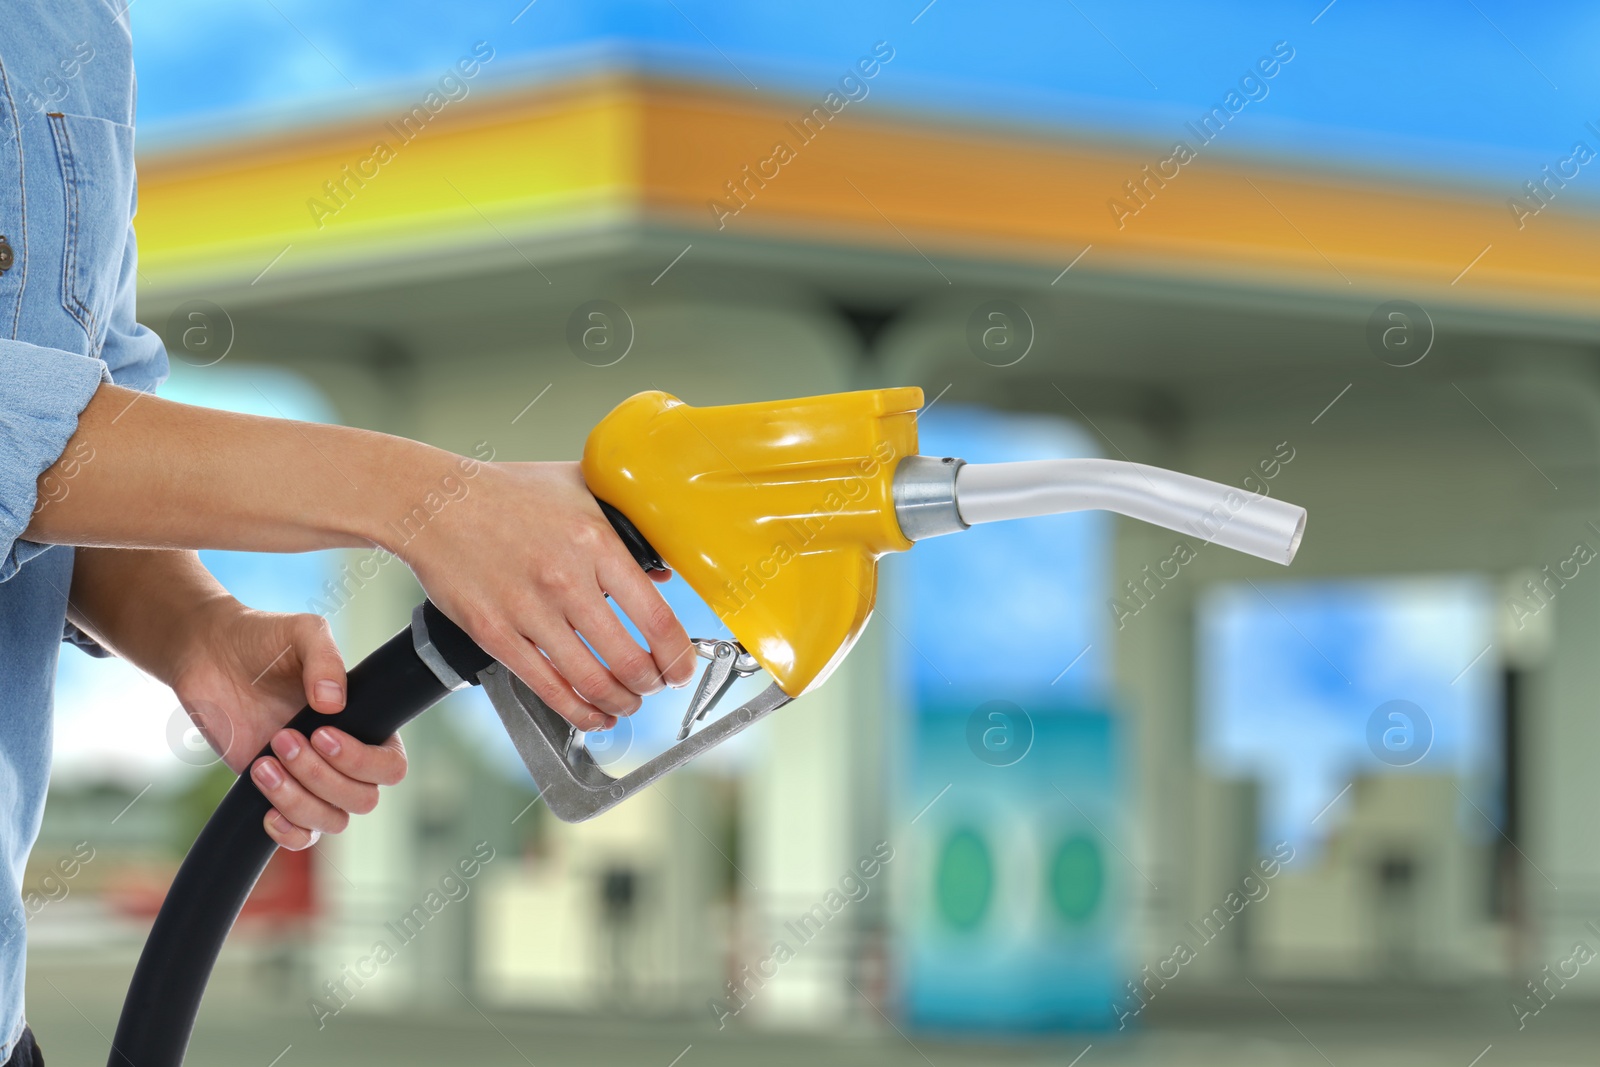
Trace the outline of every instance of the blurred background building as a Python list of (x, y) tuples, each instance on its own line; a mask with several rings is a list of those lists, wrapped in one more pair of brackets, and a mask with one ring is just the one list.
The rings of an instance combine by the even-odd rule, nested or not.
[[(131, 11), (140, 75), (140, 317), (168, 341), (174, 399), (401, 433), (484, 459), (576, 459), (588, 429), (624, 396), (655, 387), (704, 405), (903, 384), (923, 387), (922, 450), (980, 461), (1098, 454), (1172, 467), (1305, 504), (1312, 519), (1291, 572), (1131, 522), (1084, 515), (983, 530), (885, 562), (885, 591), (868, 635), (829, 684), (722, 752), (592, 823), (568, 827), (548, 816), (481, 694), (465, 693), (406, 729), (412, 776), (344, 835), (274, 862), (214, 981), (193, 1059), (419, 1063), (470, 1048), (478, 1061), (933, 1062), (1094, 1057), (1309, 1063), (1384, 1047), (1396, 1062), (1579, 1062), (1600, 945), (1600, 576), (1600, 199), (1599, 13), (1581, 4), (1294, 4), (825, 2), (788, 10), (696, 0), (396, 4), (142, 0)], [(228, 780), (165, 691), (126, 667), (62, 653), (56, 776), (33, 872), (31, 1012), (49, 1047), (100, 1056), (138, 947), (170, 874)], [(328, 614), (351, 663), (404, 624), (420, 590), (399, 563), (352, 551), (290, 558), (207, 554), (221, 579), (253, 606)], [(623, 767), (668, 743), (682, 694), (668, 694), (591, 746)], [(380, 968), (361, 962), (434, 889), (448, 901)], [(668, 594), (695, 634), (723, 631), (677, 581)], [(493, 855), (470, 882), (441, 881), (472, 855)]]

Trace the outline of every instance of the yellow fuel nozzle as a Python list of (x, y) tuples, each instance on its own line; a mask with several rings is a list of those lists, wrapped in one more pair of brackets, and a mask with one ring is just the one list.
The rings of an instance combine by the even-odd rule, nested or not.
[[(923, 400), (920, 388), (895, 388), (744, 405), (694, 408), (663, 392), (640, 393), (619, 405), (590, 433), (581, 463), (585, 480), (643, 567), (663, 559), (709, 604), (737, 640), (697, 639), (696, 651), (710, 661), (685, 714), (676, 743), (620, 777), (612, 777), (592, 758), (572, 727), (510, 673), (494, 663), (480, 675), (491, 700), (553, 813), (569, 821), (588, 819), (608, 809), (821, 683), (852, 647), (874, 609), (878, 558), (920, 540), (991, 521), (1089, 509), (1111, 510), (1285, 564), (1298, 549), (1306, 512), (1295, 505), (1159, 468), (1098, 459), (1065, 459), (982, 465), (917, 455), (916, 414)], [(762, 667), (775, 681), (753, 699), (694, 730), (736, 678), (755, 674)]]
[(870, 618), (876, 594), (878, 557), (912, 546), (896, 518), (893, 479), (899, 462), (917, 452), (916, 413), (922, 403), (922, 390), (908, 387), (697, 409), (663, 392), (640, 393), (622, 402), (593, 429), (585, 446), (581, 469), (592, 493), (624, 514), (676, 572), (698, 593), (787, 696), (797, 696), (823, 681), (849, 650)]

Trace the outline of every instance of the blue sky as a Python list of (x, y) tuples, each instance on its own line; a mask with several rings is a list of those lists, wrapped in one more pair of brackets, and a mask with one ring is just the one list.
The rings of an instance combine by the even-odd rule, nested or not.
[(1600, 120), (1600, 7), (1567, 1), (1527, 7), (1504, 0), (1466, 0), (1376, 5), (1350, 0), (1199, 5), (1160, 0), (1121, 5), (1105, 0), (1016, 0), (992, 5), (953, 0), (822, 0), (804, 5), (754, 5), (712, 0), (538, 0), (524, 9), (522, 0), (312, 2), (308, 0), (141, 0), (131, 9), (141, 81), (141, 119), (151, 131), (191, 125), (199, 119), (305, 121), (415, 93), (482, 39), (497, 51), (487, 77), (504, 82), (557, 76), (572, 69), (623, 63), (773, 92), (818, 96), (878, 40), (890, 42), (896, 56), (871, 85), (875, 106), (1095, 131), (1164, 145), (1183, 132), (1183, 123), (1215, 104), (1277, 41), (1287, 41), (1295, 56), (1230, 128), (1224, 151), (1279, 154), (1316, 162), (1401, 168), (1441, 178), (1518, 185), (1566, 154), (1575, 138), (1600, 142), (1583, 124)]
[[(1357, 774), (1400, 773), (1456, 775), (1485, 811), (1498, 811), (1493, 754), (1500, 745), (1493, 720), (1499, 680), (1496, 657), (1482, 654), (1493, 639), (1494, 606), (1487, 584), (1479, 579), (1445, 576), (1396, 580), (1320, 582), (1277, 581), (1213, 586), (1202, 593), (1198, 633), (1200, 753), (1214, 774), (1257, 778), (1263, 786), (1262, 847), (1285, 840), (1302, 850), (1338, 826), (1339, 809), (1318, 816)], [(1387, 768), (1368, 747), (1368, 723), (1375, 710), (1398, 699), (1420, 707), (1434, 730), (1431, 748), (1409, 769)], [(1476, 834), (1491, 832), (1479, 816), (1468, 816)]]

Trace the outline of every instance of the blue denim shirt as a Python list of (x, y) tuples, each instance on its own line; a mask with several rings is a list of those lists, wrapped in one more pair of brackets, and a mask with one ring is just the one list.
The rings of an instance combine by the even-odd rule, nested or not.
[[(103, 380), (150, 391), (166, 376), (166, 356), (159, 338), (135, 321), (136, 251), (131, 222), (135, 207), (133, 64), (126, 8), (109, 0), (0, 0), (0, 233), (11, 250), (11, 263), (0, 275), (0, 1041), (0, 1063), (8, 1059), (23, 1027), (26, 917), (20, 891), (24, 866), (40, 825), (50, 768), (53, 682), (65, 621), (74, 551), (20, 540), (37, 504), (38, 476), (62, 455), (84, 407)], [(70, 492), (70, 480), (53, 491)]]

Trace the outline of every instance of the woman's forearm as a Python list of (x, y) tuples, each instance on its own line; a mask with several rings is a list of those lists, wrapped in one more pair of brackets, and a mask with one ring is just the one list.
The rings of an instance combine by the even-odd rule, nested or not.
[[(662, 685), (687, 683), (695, 656), (682, 627), (616, 534), (585, 484), (577, 464), (478, 463), (420, 443), (348, 428), (240, 415), (181, 405), (103, 383), (85, 409), (60, 459), (39, 478), (39, 505), (23, 535), (32, 541), (111, 549), (228, 549), (283, 552), (375, 545), (402, 557), (435, 604), (553, 708), (584, 730), (607, 728)], [(628, 614), (650, 647), (640, 648), (606, 605), (607, 595)], [(143, 641), (110, 623), (112, 642)]]
[(23, 536), (36, 542), (113, 547), (208, 548), (287, 552), (382, 544), (386, 523), (405, 510), (419, 488), (460, 462), (457, 457), (423, 444), (363, 430), (258, 417), (184, 405), (108, 384), (101, 386), (80, 417), (78, 428), (60, 460), (39, 479), (40, 504)]

